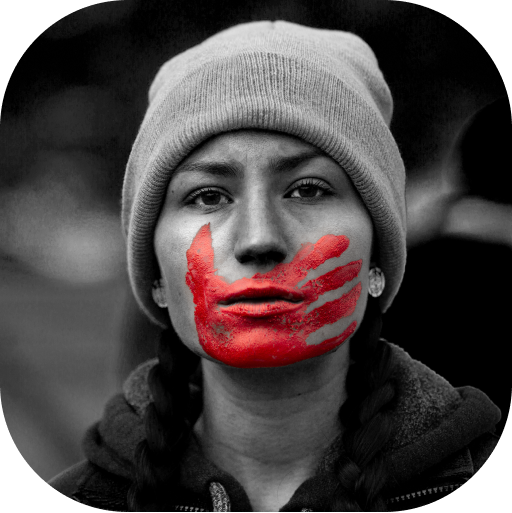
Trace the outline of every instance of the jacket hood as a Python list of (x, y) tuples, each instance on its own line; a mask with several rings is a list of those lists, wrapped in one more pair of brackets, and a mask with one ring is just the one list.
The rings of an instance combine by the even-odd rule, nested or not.
[[(443, 378), (421, 363), (413, 359), (402, 349), (395, 345), (390, 345), (395, 362), (394, 377), (396, 385), (396, 398), (392, 411), (396, 428), (384, 450), (389, 455), (390, 475), (386, 489), (396, 489), (462, 449), (483, 434), (493, 431), (502, 414), (484, 393), (472, 387), (454, 388)], [(85, 455), (92, 463), (113, 474), (128, 479), (132, 478), (134, 448), (144, 437), (143, 414), (151, 398), (147, 383), (148, 372), (156, 363), (156, 359), (142, 364), (130, 376), (124, 384), (123, 393), (114, 397), (107, 405), (102, 419), (88, 430), (84, 443)], [(213, 479), (230, 485), (230, 497), (240, 486), (234, 479), (217, 468), (203, 457), (197, 441), (193, 441), (184, 465), (187, 485), (204, 489), (204, 483)], [(336, 441), (325, 456), (319, 468), (324, 477), (320, 486), (329, 487), (329, 479), (325, 477), (334, 461), (338, 450)], [(199, 475), (188, 474), (187, 468), (200, 469)], [(192, 395), (200, 395), (200, 390), (194, 389)]]

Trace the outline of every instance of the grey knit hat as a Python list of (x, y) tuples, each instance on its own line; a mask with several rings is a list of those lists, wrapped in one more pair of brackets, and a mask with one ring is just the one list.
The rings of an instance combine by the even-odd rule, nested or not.
[(297, 137), (323, 150), (345, 170), (361, 196), (372, 218), (376, 235), (377, 263), (385, 273), (386, 287), (380, 299), (383, 312), (389, 307), (400, 286), (405, 266), (405, 171), (396, 143), (389, 130), (393, 107), (391, 95), (372, 51), (366, 43), (351, 33), (310, 28), (282, 21), (270, 22), (265, 21), (239, 25), (219, 33), (165, 63), (159, 71), (149, 91), (149, 106), (132, 149), (126, 171), (123, 193), (123, 223), (127, 241), (129, 275), (135, 296), (145, 313), (155, 322), (164, 327), (169, 323), (167, 311), (154, 304), (151, 291), (154, 280), (160, 277), (153, 244), (155, 228), (173, 170), (197, 146), (212, 136), (232, 130), (257, 128), (283, 132)]

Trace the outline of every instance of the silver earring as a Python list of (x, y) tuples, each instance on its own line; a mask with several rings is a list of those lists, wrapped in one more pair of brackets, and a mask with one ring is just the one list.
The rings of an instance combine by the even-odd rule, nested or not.
[(379, 297), (382, 293), (385, 287), (385, 277), (383, 272), (380, 268), (376, 267), (372, 267), (369, 271), (369, 286), (368, 293), (373, 297)]
[(161, 308), (167, 308), (167, 303), (164, 290), (162, 284), (162, 280), (155, 280), (152, 289), (152, 293), (153, 299), (157, 305)]

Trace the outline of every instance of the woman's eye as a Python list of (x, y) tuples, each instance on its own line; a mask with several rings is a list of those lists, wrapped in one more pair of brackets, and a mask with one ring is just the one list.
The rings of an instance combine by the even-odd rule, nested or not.
[(321, 195), (323, 191), (319, 187), (315, 186), (306, 185), (298, 187), (292, 192), (291, 197), (310, 198), (315, 197)]
[(318, 198), (330, 194), (331, 190), (329, 186), (325, 182), (315, 181), (313, 182), (306, 182), (298, 184), (289, 194), (288, 192), (288, 197), (292, 198), (309, 199)]
[(205, 192), (196, 197), (196, 203), (201, 203), (209, 206), (218, 205), (222, 201), (223, 197), (219, 192), (215, 191)]
[(187, 201), (188, 204), (192, 204), (201, 207), (213, 207), (229, 203), (230, 201), (228, 197), (220, 191), (215, 189), (204, 189), (193, 192), (190, 196)]

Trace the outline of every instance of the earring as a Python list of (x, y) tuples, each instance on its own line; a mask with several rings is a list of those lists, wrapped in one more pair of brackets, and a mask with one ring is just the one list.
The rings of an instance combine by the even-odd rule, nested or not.
[(382, 293), (385, 287), (385, 277), (383, 272), (380, 268), (376, 267), (372, 267), (369, 271), (369, 286), (368, 293), (373, 297), (379, 297)]
[(167, 303), (164, 291), (162, 284), (162, 280), (155, 280), (153, 284), (152, 291), (153, 300), (154, 300), (157, 305), (161, 308), (165, 308), (167, 307)]

